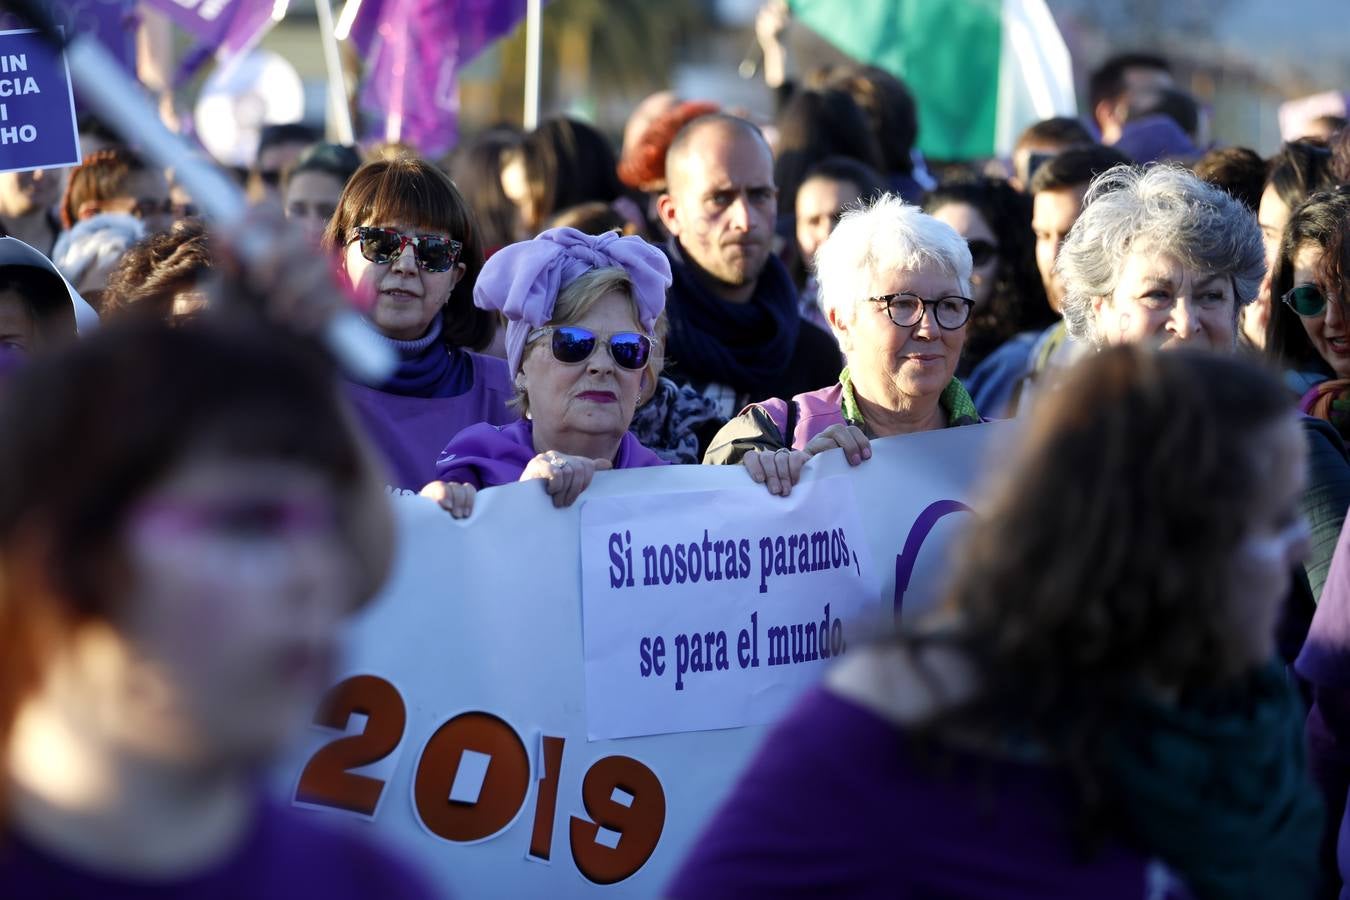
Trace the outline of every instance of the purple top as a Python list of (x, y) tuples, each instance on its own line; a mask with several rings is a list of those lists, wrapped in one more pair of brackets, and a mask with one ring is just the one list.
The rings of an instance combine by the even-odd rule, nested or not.
[[(531, 420), (521, 420), (504, 427), (482, 423), (463, 430), (446, 445), (435, 467), (435, 477), (442, 481), (468, 483), (480, 489), (518, 481), (526, 466), (539, 452), (534, 449)], [(625, 431), (613, 463), (615, 469), (639, 468), (666, 465), (666, 461), (640, 443), (634, 435)]]
[(1342, 882), (1340, 893), (1341, 900), (1350, 900), (1350, 804), (1346, 801), (1350, 792), (1350, 519), (1341, 532), (1322, 593), (1302, 649), (1295, 663), (1296, 672), (1313, 684), (1314, 701), (1306, 722), (1306, 742), (1310, 771), (1322, 792), (1326, 803), (1329, 823), (1339, 822), (1334, 850)]
[(424, 900), (445, 896), (419, 874), (396, 858), (356, 835), (319, 821), (316, 816), (263, 801), (254, 827), (232, 853), (207, 869), (190, 876), (164, 880), (146, 880), (109, 876), (83, 869), (52, 856), (17, 836), (0, 830), (0, 882), (5, 896), (20, 898), (98, 898), (102, 900), (234, 900), (238, 898), (322, 897), (326, 900), (364, 900), (375, 896), (385, 900)]
[(806, 694), (772, 733), (697, 842), (665, 894), (672, 898), (827, 896), (907, 898), (1094, 898), (1098, 900), (1174, 900), (1190, 895), (1164, 867), (1119, 844), (1108, 844), (1086, 861), (1075, 856), (1069, 784), (1057, 771), (1040, 765), (935, 748), (930, 758), (918, 759), (904, 733), (875, 714), (819, 686)]
[(513, 393), (505, 362), (498, 358), (462, 351), (471, 368), (470, 387), (456, 396), (442, 397), (406, 396), (349, 382), (345, 386), (346, 395), (355, 407), (366, 433), (381, 451), (388, 467), (389, 484), (402, 489), (417, 491), (436, 478), (436, 458), (448, 441), (465, 428), (478, 423), (503, 424), (517, 420), (519, 416), (506, 405)]

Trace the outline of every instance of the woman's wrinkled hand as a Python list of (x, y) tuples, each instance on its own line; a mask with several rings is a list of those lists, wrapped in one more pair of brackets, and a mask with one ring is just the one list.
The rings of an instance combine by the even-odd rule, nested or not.
[(807, 454), (811, 456), (836, 448), (842, 449), (850, 465), (857, 465), (871, 457), (870, 441), (857, 426), (840, 423), (826, 428), (807, 443), (804, 449)]
[(811, 454), (804, 450), (792, 450), (787, 447), (772, 451), (749, 451), (743, 457), (742, 464), (756, 483), (766, 485), (771, 495), (787, 497), (790, 493), (792, 486), (798, 483), (803, 466), (811, 458)]
[(420, 495), (437, 501), (439, 505), (456, 519), (466, 519), (472, 514), (477, 490), (473, 485), (464, 483), (435, 481), (428, 484), (421, 490)]
[(546, 492), (552, 497), (555, 508), (569, 507), (589, 485), (597, 471), (612, 469), (612, 461), (605, 459), (594, 459), (560, 453), (556, 451), (546, 451), (535, 456), (525, 468), (519, 480), (523, 481), (537, 479), (544, 481)]

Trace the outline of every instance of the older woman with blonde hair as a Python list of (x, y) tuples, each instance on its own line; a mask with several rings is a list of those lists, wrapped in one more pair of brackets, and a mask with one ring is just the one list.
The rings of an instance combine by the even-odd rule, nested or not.
[(980, 422), (980, 416), (955, 373), (966, 339), (973, 303), (969, 297), (972, 260), (967, 243), (953, 228), (888, 193), (869, 205), (847, 211), (815, 257), (823, 310), (848, 362), (837, 384), (788, 399), (772, 398), (748, 407), (719, 432), (705, 458), (705, 463), (742, 463), (756, 482), (767, 484), (771, 493), (787, 495), (810, 456), (839, 446), (854, 465), (869, 457), (871, 439)]
[(666, 256), (640, 238), (607, 233), (593, 237), (571, 228), (559, 228), (502, 249), (485, 264), (475, 289), (475, 305), (502, 313), (507, 321), (506, 346), (515, 393), (512, 403), (524, 418), (505, 428), (482, 423), (461, 431), (446, 447), (436, 465), (437, 479), (423, 490), (459, 519), (472, 513), (476, 490), (517, 481), (541, 480), (557, 507), (570, 505), (590, 483), (597, 470), (661, 465), (665, 462), (628, 432), (636, 409), (653, 391), (663, 362), (656, 332), (671, 277)]

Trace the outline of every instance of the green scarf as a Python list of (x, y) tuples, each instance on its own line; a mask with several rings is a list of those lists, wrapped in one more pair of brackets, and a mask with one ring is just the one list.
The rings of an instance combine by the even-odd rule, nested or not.
[[(939, 404), (947, 415), (948, 427), (953, 427), (971, 424), (978, 424), (981, 420), (971, 397), (958, 379), (952, 378), (939, 399)], [(845, 367), (838, 378), (842, 388), (841, 397), (841, 409), (846, 422), (866, 431), (864, 420), (856, 400), (849, 369)]]
[(1273, 663), (1243, 682), (1242, 689), (1214, 694), (1203, 701), (1172, 706), (1141, 698), (1122, 714), (1104, 744), (1106, 764), (1128, 827), (1145, 850), (1156, 854), (1183, 877), (1201, 900), (1240, 900), (1277, 897), (1302, 898), (1314, 896), (1319, 886), (1318, 851), (1324, 816), (1322, 802), (1307, 775), (1304, 753), (1302, 708), (1279, 666)]

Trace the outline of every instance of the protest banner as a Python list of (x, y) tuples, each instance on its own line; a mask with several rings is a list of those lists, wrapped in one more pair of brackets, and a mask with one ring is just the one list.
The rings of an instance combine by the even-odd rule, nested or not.
[(81, 159), (73, 93), (64, 55), (59, 53), (33, 29), (0, 31), (0, 171), (21, 171), (77, 165)]
[[(600, 473), (575, 507), (556, 511), (538, 484), (527, 483), (480, 491), (472, 518), (457, 522), (428, 499), (396, 497), (401, 547), (391, 582), (354, 622), (341, 678), (322, 701), (310, 733), (276, 773), (277, 787), (298, 805), (358, 823), (413, 857), (455, 896), (657, 896), (761, 739), (766, 721), (823, 674), (831, 659), (865, 641), (880, 612), (920, 613), (930, 602), (988, 447), (1003, 442), (1011, 425), (993, 423), (876, 441), (872, 459), (852, 469), (838, 452), (813, 458), (790, 498), (773, 497), (738, 467), (687, 466)], [(656, 675), (655, 638), (665, 638), (664, 674)], [(807, 660), (807, 628), (815, 633), (815, 660)], [(698, 669), (693, 668), (695, 632), (703, 645)], [(591, 739), (596, 734), (647, 734), (623, 739)], [(788, 657), (792, 664), (768, 665), (770, 653)]]

